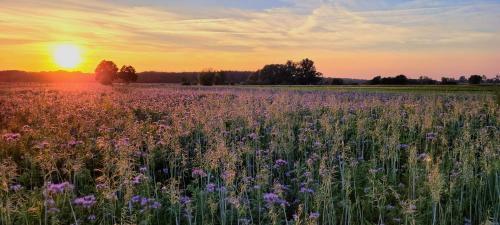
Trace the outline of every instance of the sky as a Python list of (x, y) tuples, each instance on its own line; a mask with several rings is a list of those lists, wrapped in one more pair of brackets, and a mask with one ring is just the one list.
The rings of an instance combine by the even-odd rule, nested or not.
[(113, 60), (117, 65), (131, 64), (139, 71), (197, 71), (207, 69), (240, 70), (257, 70), (264, 65), (308, 58), (314, 60), (319, 71), (330, 77), (370, 78), (376, 75), (390, 75), (405, 74), (411, 77), (426, 76), (437, 78), (444, 76), (457, 77), (461, 75), (482, 74), (489, 76), (500, 74), (500, 0), (347, 0), (112, 0), (0, 0), (0, 70), (11, 69), (34, 71), (44, 71), (61, 69), (53, 59), (53, 50), (57, 45), (68, 44), (77, 46), (81, 51), (83, 62), (73, 69), (91, 73), (102, 59)]

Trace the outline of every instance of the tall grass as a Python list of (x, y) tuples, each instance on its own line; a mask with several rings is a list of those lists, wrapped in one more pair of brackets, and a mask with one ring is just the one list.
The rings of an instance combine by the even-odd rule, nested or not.
[(125, 87), (111, 88), (94, 86), (73, 88), (29, 87), (7, 88), (0, 95), (0, 224), (221, 224), (225, 225), (270, 224), (498, 224), (500, 216), (500, 187), (499, 112), (495, 97), (488, 95), (428, 95), (393, 93), (299, 91), (250, 89), (204, 89), (167, 87)]

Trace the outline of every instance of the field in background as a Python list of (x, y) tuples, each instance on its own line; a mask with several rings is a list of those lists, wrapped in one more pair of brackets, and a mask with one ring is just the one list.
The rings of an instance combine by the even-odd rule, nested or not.
[(475, 86), (293, 86), (289, 87), (229, 86), (210, 87), (148, 84), (118, 85), (108, 87), (88, 84), (0, 84), (0, 224), (288, 224), (497, 224), (500, 217), (500, 161), (499, 142), (500, 114), (493, 87)]

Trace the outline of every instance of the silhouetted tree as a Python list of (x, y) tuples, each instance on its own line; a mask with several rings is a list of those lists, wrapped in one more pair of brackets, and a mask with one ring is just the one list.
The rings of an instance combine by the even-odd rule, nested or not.
[(342, 85), (344, 84), (344, 80), (339, 78), (334, 78), (332, 79), (330, 84), (333, 85)]
[(268, 65), (265, 65), (261, 70), (257, 71), (257, 76), (258, 78), (257, 83), (259, 84), (263, 84), (274, 85), (283, 84), (288, 80), (293, 79), (293, 73), (288, 74), (285, 69), (285, 66), (280, 64), (272, 64)]
[(459, 83), (453, 78), (442, 77), (441, 80), (441, 84), (444, 85), (455, 85)]
[(212, 70), (207, 70), (201, 72), (198, 77), (198, 82), (200, 85), (209, 86), (213, 85), (214, 84), (216, 72)]
[(296, 77), (296, 83), (302, 85), (304, 85), (317, 84), (321, 79), (322, 74), (316, 71), (316, 68), (313, 61), (311, 60), (306, 58), (299, 62), (298, 65)]
[(477, 75), (474, 75), (470, 76), (468, 80), (469, 82), (469, 84), (480, 84), (483, 78), (481, 77), (483, 76)]
[(125, 83), (136, 82), (138, 78), (135, 68), (129, 65), (130, 66), (124, 66), (123, 65), (118, 73), (118, 78), (124, 81)]
[(427, 85), (434, 85), (438, 83), (439, 82), (429, 77), (425, 76), (420, 76), (418, 80), (417, 81), (418, 84)]
[(371, 80), (368, 82), (373, 85), (377, 85), (381, 84), (381, 78), (382, 80), (381, 76), (377, 76), (375, 77)]
[(266, 84), (270, 85), (291, 84), (289, 85), (298, 84), (305, 85), (312, 84), (316, 84), (320, 82), (322, 74), (316, 71), (313, 60), (305, 59), (300, 62), (287, 61), (285, 64), (274, 64), (266, 65), (248, 78), (247, 83), (252, 84)]
[(461, 83), (467, 83), (468, 81), (468, 79), (464, 76), (460, 76), (459, 81)]
[(115, 63), (111, 61), (102, 60), (98, 65), (95, 70), (96, 80), (102, 84), (105, 85), (111, 85), (113, 82), (117, 77), (117, 73), (118, 69)]
[(214, 84), (217, 85), (222, 85), (226, 84), (226, 76), (225, 72), (221, 71), (219, 71), (215, 73), (214, 80)]

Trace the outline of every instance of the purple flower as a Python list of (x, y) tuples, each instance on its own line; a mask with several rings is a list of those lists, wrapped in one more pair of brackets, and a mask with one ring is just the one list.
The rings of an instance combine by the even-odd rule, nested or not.
[(309, 188), (303, 187), (300, 189), (300, 193), (314, 193), (314, 190)]
[(60, 210), (59, 209), (55, 207), (52, 207), (50, 208), (46, 211), (50, 214), (54, 214), (59, 212)]
[(263, 198), (266, 203), (268, 207), (270, 207), (274, 204), (278, 204), (282, 206), (283, 207), (289, 205), (287, 201), (279, 197), (277, 194), (273, 193), (265, 193)]
[(277, 168), (284, 166), (285, 166), (289, 163), (287, 161), (282, 159), (279, 159), (275, 161), (275, 163), (274, 167)]
[(47, 192), (50, 194), (53, 194), (62, 193), (65, 191), (69, 191), (73, 190), (74, 186), (68, 182), (62, 182), (64, 183), (54, 184), (49, 183), (47, 188)]
[(97, 184), (96, 187), (97, 190), (102, 190), (106, 188), (106, 184), (100, 183), (101, 184)]
[(91, 208), (96, 203), (96, 199), (94, 195), (90, 195), (82, 197), (74, 199), (74, 201), (75, 205), (80, 206), (84, 208)]
[(430, 141), (431, 141), (437, 138), (437, 133), (431, 132), (426, 134), (426, 139)]
[(164, 174), (168, 174), (169, 170), (168, 168), (163, 168), (162, 171)]
[(207, 184), (206, 188), (207, 192), (208, 192), (210, 193), (215, 191), (215, 189), (216, 185), (212, 183), (208, 183), (210, 184)]
[(14, 191), (15, 192), (16, 192), (22, 189), (23, 187), (19, 184), (15, 184), (10, 186), (10, 190)]
[(131, 183), (136, 185), (141, 184), (143, 179), (144, 175), (140, 174), (136, 176), (132, 179)]
[(309, 218), (311, 219), (315, 219), (319, 218), (320, 214), (317, 212), (312, 212), (311, 214), (310, 212)]
[(196, 168), (192, 170), (192, 177), (206, 177), (207, 175), (202, 169)]
[(96, 219), (96, 215), (94, 214), (89, 215), (87, 218), (89, 221), (95, 221)]
[(22, 136), (18, 133), (7, 133), (3, 135), (3, 138), (8, 142), (18, 141), (17, 140)]
[(191, 199), (187, 196), (181, 196), (180, 201), (180, 202), (182, 205), (186, 205), (186, 204), (190, 203)]
[(144, 167), (140, 167), (139, 170), (141, 173), (146, 173), (148, 169), (146, 168), (148, 167), (142, 166)]
[(138, 204), (140, 207), (140, 211), (143, 212), (150, 209), (156, 209), (161, 208), (161, 203), (152, 198), (143, 197), (138, 195), (136, 195), (131, 198), (131, 203), (140, 203)]
[(138, 202), (141, 198), (141, 196), (137, 195), (136, 195), (131, 198), (131, 202), (134, 203)]
[(257, 139), (257, 137), (258, 137), (256, 133), (252, 133), (248, 135), (249, 138), (253, 140)]
[(155, 209), (157, 209), (161, 207), (161, 203), (157, 202), (158, 201), (153, 201), (153, 202), (150, 206), (150, 208)]

